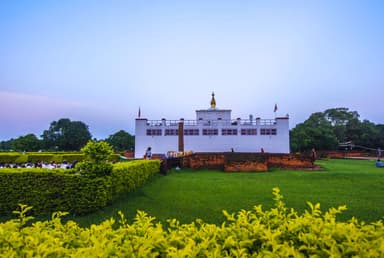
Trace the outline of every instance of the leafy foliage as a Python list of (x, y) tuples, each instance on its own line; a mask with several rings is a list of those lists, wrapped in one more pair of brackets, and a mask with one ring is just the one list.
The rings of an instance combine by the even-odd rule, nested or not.
[(347, 208), (342, 206), (322, 212), (319, 204), (308, 203), (308, 208), (302, 215), (298, 215), (296, 211), (286, 207), (279, 189), (275, 187), (273, 191), (275, 206), (267, 211), (260, 205), (254, 206), (253, 211), (242, 210), (236, 213), (230, 213), (223, 211), (226, 221), (220, 226), (205, 223), (199, 219), (189, 224), (182, 224), (175, 219), (169, 219), (167, 225), (155, 222), (156, 218), (150, 216), (142, 211), (138, 211), (135, 220), (132, 224), (128, 224), (123, 214), (119, 212), (120, 218), (118, 226), (113, 219), (106, 220), (98, 225), (93, 224), (88, 228), (82, 228), (72, 221), (61, 223), (61, 218), (65, 213), (53, 213), (51, 220), (38, 222), (29, 226), (25, 224), (30, 218), (27, 214), (29, 207), (20, 205), (19, 218), (1, 223), (0, 244), (0, 251), (4, 257), (64, 257), (68, 256), (85, 257), (384, 257), (384, 226), (381, 220), (368, 225), (353, 218), (346, 222), (338, 222), (335, 217)]
[[(103, 207), (110, 203), (123, 193), (129, 192), (144, 184), (154, 174), (159, 172), (160, 161), (156, 160), (145, 160), (141, 161), (128, 162), (121, 165), (116, 164), (109, 176), (98, 177), (92, 176), (84, 176), (78, 173), (74, 170), (68, 170), (60, 169), (54, 170), (37, 168), (21, 169), (2, 169), (0, 175), (0, 210), (0, 214), (6, 215), (21, 203), (27, 204), (33, 206), (33, 211), (37, 214), (42, 214), (49, 213), (60, 210), (78, 214), (83, 214), (91, 212)], [(97, 165), (103, 166), (110, 165), (105, 163)], [(90, 174), (88, 171), (84, 174)]]
[(113, 168), (112, 164), (106, 163), (95, 163), (88, 161), (84, 161), (78, 163), (75, 168), (78, 171), (83, 175), (92, 178), (108, 176), (111, 174)]
[(107, 163), (113, 152), (112, 147), (108, 143), (101, 141), (100, 142), (94, 141), (89, 141), (81, 150), (84, 154), (86, 156), (86, 160), (84, 162), (80, 162), (75, 168), (82, 174), (91, 177), (101, 177), (110, 175), (113, 168), (111, 163)]
[(131, 150), (131, 152), (134, 148), (134, 136), (130, 135), (130, 134), (123, 130), (121, 130), (110, 136), (104, 140), (111, 145), (113, 147), (114, 151), (118, 151)]
[(109, 159), (113, 151), (112, 147), (106, 142), (102, 141), (88, 141), (88, 142), (81, 150), (85, 155), (87, 160), (94, 163), (106, 163)]
[(359, 145), (372, 148), (376, 148), (384, 145), (384, 134), (383, 125), (376, 125), (366, 120), (362, 121), (359, 120), (359, 114), (355, 111), (349, 111), (348, 108), (334, 108), (332, 109), (328, 109), (322, 112), (313, 113), (305, 122), (295, 125), (297, 126), (290, 131), (290, 142), (292, 151), (304, 151), (313, 148), (324, 150), (335, 150), (340, 142), (352, 141), (355, 145)]
[(300, 151), (307, 150), (313, 148), (325, 150), (330, 149), (334, 149), (337, 145), (338, 141), (333, 131), (331, 123), (326, 119), (322, 113), (313, 113), (303, 124), (298, 124), (295, 128), (291, 130), (290, 134), (291, 146), (292, 150), (296, 151)]
[[(53, 161), (58, 162), (66, 161), (69, 162), (78, 161), (82, 161), (86, 158), (83, 153), (75, 152), (59, 152), (61, 153), (53, 152), (30, 152), (26, 153), (14, 152), (0, 152), (0, 162), (5, 163), (25, 162), (29, 161), (34, 163), (38, 161), (49, 162)], [(119, 154), (112, 154), (109, 159), (114, 162), (119, 160)]]
[(87, 125), (80, 121), (72, 121), (67, 118), (63, 118), (59, 120), (51, 122), (49, 129), (44, 131), (42, 135), (43, 140), (46, 149), (51, 149), (69, 151), (78, 150), (88, 142), (91, 138), (91, 133), (90, 133)]
[(21, 136), (13, 141), (12, 144), (12, 149), (18, 151), (37, 151), (41, 149), (42, 143), (34, 134), (28, 134), (24, 136)]

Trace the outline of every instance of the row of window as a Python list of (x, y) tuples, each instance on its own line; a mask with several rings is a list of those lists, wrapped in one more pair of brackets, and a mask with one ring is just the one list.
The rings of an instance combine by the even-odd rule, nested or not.
[[(277, 129), (275, 128), (261, 128), (260, 131), (260, 135), (277, 135)], [(255, 128), (243, 128), (245, 129), (241, 129), (241, 135), (257, 135), (257, 129)], [(160, 129), (147, 129), (146, 134), (146, 135), (151, 136), (161, 136), (162, 134), (162, 130)], [(221, 135), (226, 135), (224, 136), (233, 135), (238, 135), (238, 130), (236, 129), (221, 129)], [(200, 135), (199, 133), (199, 129), (185, 129), (184, 131), (184, 135), (191, 136)], [(202, 135), (218, 135), (218, 129), (203, 129), (202, 131)], [(164, 134), (166, 136), (173, 136), (178, 135), (178, 129), (165, 129)]]

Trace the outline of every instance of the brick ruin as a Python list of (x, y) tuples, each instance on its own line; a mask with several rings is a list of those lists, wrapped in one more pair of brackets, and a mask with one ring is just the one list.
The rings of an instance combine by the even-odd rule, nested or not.
[(181, 157), (168, 159), (168, 168), (179, 166), (183, 168), (200, 169), (216, 169), (228, 172), (234, 172), (257, 171), (261, 172), (266, 171), (272, 168), (295, 169), (317, 169), (312, 163), (310, 156), (306, 155), (290, 154), (255, 153), (222, 152), (223, 153), (193, 153), (193, 154)]

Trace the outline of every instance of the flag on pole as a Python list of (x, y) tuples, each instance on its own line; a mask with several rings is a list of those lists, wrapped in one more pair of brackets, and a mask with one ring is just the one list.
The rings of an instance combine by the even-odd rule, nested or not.
[(142, 117), (141, 116), (141, 111), (139, 106), (138, 114), (138, 118)]
[(274, 112), (277, 112), (278, 108), (276, 103), (274, 107)]

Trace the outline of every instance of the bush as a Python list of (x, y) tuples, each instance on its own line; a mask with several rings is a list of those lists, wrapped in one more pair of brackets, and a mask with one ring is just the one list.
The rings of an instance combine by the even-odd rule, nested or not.
[(111, 173), (113, 168), (112, 164), (106, 163), (95, 163), (87, 161), (83, 161), (85, 162), (78, 162), (76, 166), (76, 170), (80, 172), (83, 175), (91, 178), (109, 176)]
[[(82, 161), (85, 159), (85, 155), (82, 153), (71, 153), (73, 152), (65, 153), (43, 152), (29, 152), (24, 154), (17, 152), (0, 152), (0, 163), (21, 163), (30, 162), (35, 163), (38, 161), (49, 162), (53, 161), (58, 162), (68, 161), (66, 162)], [(119, 160), (120, 154), (111, 154), (108, 160), (115, 162)]]
[(21, 154), (19, 153), (0, 153), (0, 163), (13, 163), (19, 158)]
[(75, 161), (83, 161), (85, 157), (84, 154), (80, 153), (67, 153), (69, 154), (64, 154), (60, 155), (62, 156), (62, 161), (66, 161), (70, 163), (74, 162)]
[(0, 214), (8, 215), (13, 210), (17, 207), (18, 203), (23, 203), (31, 205), (35, 214), (43, 214), (50, 213), (54, 211), (68, 211), (74, 213), (86, 213), (97, 209), (106, 206), (109, 201), (108, 189), (111, 187), (108, 183), (109, 178), (92, 179), (73, 174), (71, 170), (64, 170), (36, 169), (32, 169), (5, 169), (0, 174), (0, 194), (2, 197), (0, 200)]
[(54, 161), (53, 157), (56, 156), (52, 153), (40, 153), (38, 154), (28, 155), (28, 161), (35, 163), (39, 161), (49, 162)]
[(98, 177), (111, 175), (110, 174), (112, 170), (112, 165), (107, 163), (111, 156), (113, 152), (112, 147), (108, 143), (101, 141), (100, 142), (94, 141), (89, 141), (81, 150), (84, 154), (87, 160), (76, 165), (76, 169), (82, 174), (89, 177)]
[(96, 142), (98, 141), (89, 141), (81, 150), (84, 154), (85, 155), (87, 160), (93, 163), (104, 163), (108, 161), (113, 153), (113, 149), (112, 148), (107, 142), (102, 141)]
[(119, 163), (114, 164), (112, 173), (111, 174), (113, 188), (113, 196), (118, 196), (122, 193), (130, 192), (142, 185), (150, 179), (154, 174), (159, 172), (160, 166), (160, 160), (136, 160), (134, 161)]
[[(55, 169), (55, 170), (36, 168), (14, 169), (1, 169), (0, 178), (0, 214), (5, 215), (9, 215), (11, 211), (15, 209), (20, 202), (34, 207), (32, 211), (36, 214), (42, 214), (51, 213), (54, 211), (65, 211), (77, 214), (83, 214), (91, 212), (106, 206), (122, 194), (133, 190), (137, 187), (145, 183), (151, 176), (159, 171), (159, 166), (160, 162), (155, 160), (136, 162), (112, 165), (107, 163), (96, 165), (98, 173), (109, 173), (109, 176), (95, 176), (94, 171), (89, 172), (83, 171), (86, 176), (78, 173), (72, 169)], [(90, 163), (86, 163), (85, 169), (93, 169), (94, 164)]]
[(250, 211), (242, 210), (237, 213), (230, 214), (223, 210), (226, 220), (221, 226), (205, 223), (199, 219), (189, 224), (181, 224), (175, 219), (169, 219), (167, 225), (156, 223), (154, 218), (139, 210), (133, 224), (128, 224), (121, 212), (118, 226), (112, 218), (97, 225), (92, 225), (88, 228), (83, 228), (71, 220), (62, 224), (61, 219), (64, 213), (54, 213), (49, 221), (38, 222), (27, 227), (28, 221), (32, 218), (27, 214), (30, 207), (21, 206), (21, 210), (16, 212), (18, 219), (11, 220), (0, 224), (1, 231), (0, 238), (0, 253), (6, 257), (30, 257), (34, 256), (45, 257), (384, 257), (384, 227), (382, 221), (366, 224), (353, 218), (347, 222), (336, 222), (336, 215), (343, 211), (345, 207), (332, 208), (324, 213), (320, 210), (320, 204), (309, 204), (309, 210), (300, 216), (294, 209), (288, 209), (283, 201), (278, 189), (273, 189), (275, 206), (269, 210), (264, 211), (261, 205), (256, 206)]

